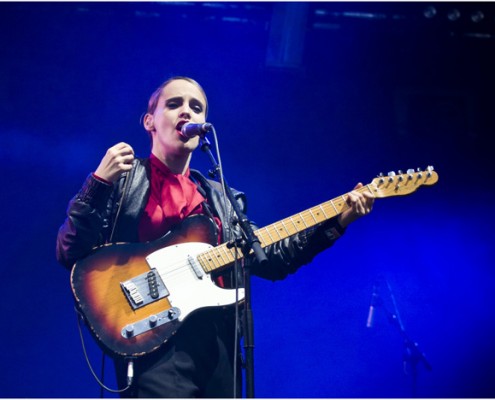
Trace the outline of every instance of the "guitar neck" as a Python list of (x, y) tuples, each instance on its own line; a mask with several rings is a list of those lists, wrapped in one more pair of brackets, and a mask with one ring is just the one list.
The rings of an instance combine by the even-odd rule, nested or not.
[[(340, 214), (349, 208), (346, 201), (346, 194), (345, 194), (299, 213), (267, 226), (259, 229), (254, 232), (260, 242), (262, 248), (278, 242), (293, 235), (322, 223)], [(236, 259), (242, 258), (242, 254), (236, 254), (236, 248), (229, 248), (225, 243), (198, 255), (198, 260), (205, 272), (210, 273), (221, 269), (233, 263)], [(367, 191), (375, 195), (369, 184), (356, 190), (362, 192)]]

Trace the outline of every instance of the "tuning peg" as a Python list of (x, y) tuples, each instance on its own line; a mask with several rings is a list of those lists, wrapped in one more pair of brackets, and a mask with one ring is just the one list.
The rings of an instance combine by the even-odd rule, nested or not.
[(380, 178), (379, 181), (379, 183), (383, 183), (384, 181), (383, 175), (384, 177), (384, 175), (381, 171), (378, 175), (378, 178)]
[(407, 171), (409, 181), (410, 180), (412, 180), (413, 179), (414, 169), (408, 169)]
[(428, 171), (427, 176), (430, 177), (432, 176), (432, 172), (434, 169), (434, 167), (433, 166), (429, 166), (425, 169)]
[(420, 180), (423, 176), (421, 168), (416, 168), (416, 169), (417, 176)]
[(389, 182), (393, 182), (394, 180), (394, 178), (396, 175), (394, 171), (389, 171), (391, 172), (387, 172), (389, 173), (387, 174), (389, 178), (388, 180)]

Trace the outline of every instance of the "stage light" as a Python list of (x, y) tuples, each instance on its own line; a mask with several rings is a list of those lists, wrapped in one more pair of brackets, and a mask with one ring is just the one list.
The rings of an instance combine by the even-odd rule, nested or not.
[(451, 21), (456, 21), (460, 18), (461, 14), (458, 9), (451, 9), (453, 10), (449, 10), (449, 11), (447, 14), (447, 18)]
[(436, 8), (432, 6), (428, 6), (423, 12), (423, 14), (426, 18), (430, 19), (436, 16), (437, 12)]
[(474, 11), (471, 15), (471, 20), (476, 23), (480, 22), (484, 19), (484, 15), (483, 12), (479, 11)]

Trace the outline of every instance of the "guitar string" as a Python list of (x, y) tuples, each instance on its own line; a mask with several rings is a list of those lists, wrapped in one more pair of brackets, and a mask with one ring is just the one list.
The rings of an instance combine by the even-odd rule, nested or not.
[[(337, 198), (330, 200), (312, 208), (265, 227), (257, 230), (256, 233), (264, 245), (274, 243), (272, 234), (276, 234), (280, 240), (302, 231), (317, 224), (325, 221), (339, 214), (349, 208), (345, 196), (347, 195), (341, 195), (342, 201)], [(229, 249), (227, 252), (225, 244), (208, 250), (199, 254), (198, 257), (203, 256), (204, 261), (208, 264), (214, 264), (211, 270), (205, 270), (205, 266), (200, 262), (201, 266), (206, 273), (230, 265), (234, 259), (233, 253)], [(165, 273), (172, 276), (180, 274), (190, 273), (191, 269), (189, 263), (181, 262), (169, 265)], [(304, 229), (299, 229), (294, 232), (287, 226), (289, 221), (296, 227), (293, 219), (298, 217), (305, 225)], [(324, 218), (319, 222), (312, 211), (319, 208), (323, 210)], [(370, 188), (370, 184), (354, 189), (361, 193), (369, 191), (374, 195), (374, 191)], [(325, 211), (325, 207), (335, 210), (335, 214), (328, 217)], [(335, 201), (339, 202), (340, 213), (335, 206)], [(227, 258), (228, 262), (224, 261), (221, 250)], [(163, 271), (163, 268), (157, 267), (157, 271)], [(265, 232), (270, 237), (266, 238)], [(277, 224), (283, 228), (277, 228)], [(220, 264), (218, 268), (216, 264)]]
[[(197, 258), (202, 257), (198, 261), (205, 272), (212, 272), (207, 268), (213, 266), (212, 270), (216, 270), (220, 268), (226, 267), (235, 261), (234, 253), (224, 244), (205, 251), (197, 255)], [(278, 236), (279, 240), (286, 238), (326, 220), (318, 221), (308, 212), (299, 213), (301, 219), (306, 219), (304, 228), (293, 232), (287, 226), (285, 219), (278, 223), (283, 229), (277, 229), (277, 223), (258, 230), (256, 233), (264, 245), (275, 242), (266, 238), (262, 229), (266, 229), (271, 240), (273, 236), (270, 231)], [(164, 273), (168, 276), (180, 276), (191, 273), (191, 264), (180, 259), (178, 262), (169, 264), (166, 269), (159, 266), (155, 268), (160, 274)], [(311, 215), (311, 218), (304, 216), (304, 213)], [(228, 262), (224, 261), (226, 257)], [(205, 269), (205, 263), (208, 264)], [(289, 217), (287, 220), (294, 217)]]
[[(297, 214), (265, 227), (257, 230), (256, 233), (264, 245), (270, 244), (275, 242), (272, 235), (276, 234), (280, 240), (284, 239), (329, 219), (337, 215), (328, 217), (323, 207), (329, 208), (331, 203), (336, 210), (334, 203), (336, 199), (333, 199)], [(204, 272), (207, 273), (227, 266), (233, 263), (235, 259), (234, 253), (223, 244), (200, 253), (197, 257), (202, 257), (203, 261), (198, 260)], [(165, 274), (169, 277), (177, 277), (192, 273), (190, 263), (182, 261), (175, 263), (169, 264), (166, 269), (160, 266), (156, 267), (157, 271), (161, 274)], [(323, 219), (319, 222), (312, 210), (322, 207), (323, 215)], [(301, 221), (305, 224), (304, 228), (300, 229), (294, 224), (294, 219), (299, 215)], [(370, 191), (369, 184), (355, 190), (361, 192)], [(342, 211), (349, 208), (343, 194), (343, 202)], [(294, 232), (287, 226), (287, 222), (291, 222), (297, 230)], [(207, 268), (214, 264), (211, 270), (205, 269), (204, 263), (208, 264)], [(269, 237), (268, 239), (263, 231), (264, 229)], [(225, 262), (224, 256), (226, 256), (228, 262)], [(282, 229), (277, 228), (277, 223)], [(297, 218), (295, 222), (299, 223)]]

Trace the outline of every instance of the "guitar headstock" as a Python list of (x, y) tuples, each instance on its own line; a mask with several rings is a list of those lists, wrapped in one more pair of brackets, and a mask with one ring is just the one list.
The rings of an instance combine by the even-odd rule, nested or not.
[(387, 176), (380, 175), (372, 181), (373, 187), (372, 189), (376, 197), (379, 198), (411, 194), (423, 185), (428, 186), (436, 184), (438, 180), (438, 175), (434, 170), (432, 166), (428, 166), (425, 171), (409, 169), (404, 173), (399, 170), (397, 174), (394, 172), (389, 172)]

